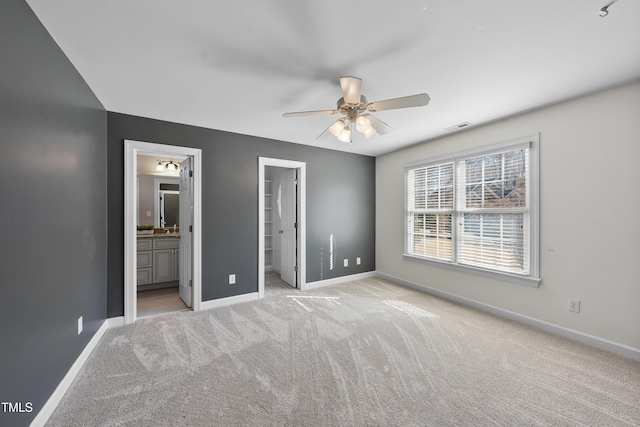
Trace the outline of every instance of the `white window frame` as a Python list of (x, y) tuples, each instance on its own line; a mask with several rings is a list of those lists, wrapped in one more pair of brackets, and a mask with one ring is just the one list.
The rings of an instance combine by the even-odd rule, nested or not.
[[(539, 144), (539, 133), (528, 136), (482, 147), (439, 156), (410, 163), (405, 165), (404, 178), (405, 193), (404, 206), (405, 213), (404, 220), (404, 250), (403, 257), (408, 260), (458, 271), (469, 273), (531, 287), (538, 287), (541, 280), (539, 276)], [(466, 265), (457, 262), (457, 222), (455, 217), (463, 212), (456, 207), (459, 200), (457, 193), (458, 189), (457, 181), (459, 165), (466, 159), (499, 153), (528, 146), (528, 180), (527, 205), (529, 209), (529, 220), (528, 229), (524, 232), (529, 234), (528, 262), (529, 268), (528, 274), (509, 273), (487, 268)], [(410, 215), (409, 206), (409, 186), (408, 177), (410, 170), (442, 164), (448, 162), (454, 162), (454, 205), (452, 223), (452, 261), (435, 258), (409, 253), (410, 242), (409, 237), (410, 233), (409, 222)]]

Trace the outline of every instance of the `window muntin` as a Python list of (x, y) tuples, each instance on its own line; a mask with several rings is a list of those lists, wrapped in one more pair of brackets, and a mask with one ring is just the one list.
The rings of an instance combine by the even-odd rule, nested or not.
[(532, 222), (530, 160), (530, 144), (507, 145), (481, 154), (468, 153), (464, 156), (407, 168), (407, 254), (415, 257), (506, 273), (527, 276), (531, 276), (531, 228)]

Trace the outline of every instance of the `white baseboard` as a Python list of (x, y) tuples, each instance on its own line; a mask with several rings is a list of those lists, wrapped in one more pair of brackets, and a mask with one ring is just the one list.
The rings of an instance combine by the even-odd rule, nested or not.
[(107, 319), (105, 320), (85, 347), (62, 380), (58, 385), (55, 390), (30, 424), (31, 427), (37, 427), (44, 426), (71, 385), (73, 381), (104, 334), (109, 327)]
[(115, 317), (106, 319), (107, 327), (109, 329), (116, 327), (124, 326), (125, 325), (125, 321), (124, 316), (118, 316), (120, 317)]
[[(40, 427), (45, 425), (52, 414), (67, 391), (92, 352), (97, 346), (105, 332), (109, 329), (125, 325), (124, 315), (119, 317), (109, 318), (105, 320), (85, 347), (55, 390), (31, 423), (30, 427)], [(202, 303), (201, 308), (203, 310), (230, 305), (243, 302), (258, 300), (258, 292), (219, 299), (211, 301), (206, 301)]]
[(258, 300), (259, 296), (258, 292), (254, 292), (252, 293), (244, 294), (230, 297), (222, 298), (214, 300), (207, 301), (203, 301), (201, 305), (201, 310), (207, 310), (220, 307), (246, 302)]
[[(473, 300), (455, 295), (414, 282), (381, 272), (372, 271), (325, 280), (307, 283), (305, 290), (373, 277), (380, 277), (422, 292), (434, 295), (444, 299), (490, 313), (570, 339), (634, 360), (640, 361), (640, 349), (635, 348), (570, 329)], [(97, 345), (107, 329), (124, 326), (124, 316), (106, 319), (88, 343), (50, 397), (29, 426), (36, 427), (44, 426), (88, 358)], [(201, 310), (206, 310), (259, 299), (259, 294), (255, 292), (246, 294), (202, 302)]]
[(306, 283), (303, 290), (309, 290), (321, 287), (352, 281), (364, 279), (374, 277), (378, 275), (374, 270), (369, 272), (359, 273), (340, 277), (329, 279)]
[(635, 360), (640, 361), (640, 349), (635, 348), (611, 341), (595, 336), (570, 329), (544, 321), (473, 300), (452, 294), (415, 282), (407, 280), (381, 272), (377, 272), (377, 276), (411, 288), (426, 293), (463, 305), (467, 306), (540, 329), (553, 334), (560, 336), (628, 358)]

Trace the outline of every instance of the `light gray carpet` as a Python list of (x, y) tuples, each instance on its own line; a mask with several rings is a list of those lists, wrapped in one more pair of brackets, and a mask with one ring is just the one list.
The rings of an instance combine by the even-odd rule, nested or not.
[(51, 418), (48, 426), (494, 426), (589, 426), (640, 425), (640, 363), (623, 358), (393, 284), (381, 279), (366, 279), (304, 292), (284, 287), (268, 293), (265, 299), (197, 313), (181, 312), (141, 320), (130, 326), (109, 329)]

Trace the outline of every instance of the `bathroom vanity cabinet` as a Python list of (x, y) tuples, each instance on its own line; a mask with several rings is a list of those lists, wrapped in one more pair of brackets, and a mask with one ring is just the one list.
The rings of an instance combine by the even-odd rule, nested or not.
[(137, 286), (179, 281), (179, 236), (166, 236), (158, 237), (154, 236), (152, 237), (138, 237), (137, 242)]

